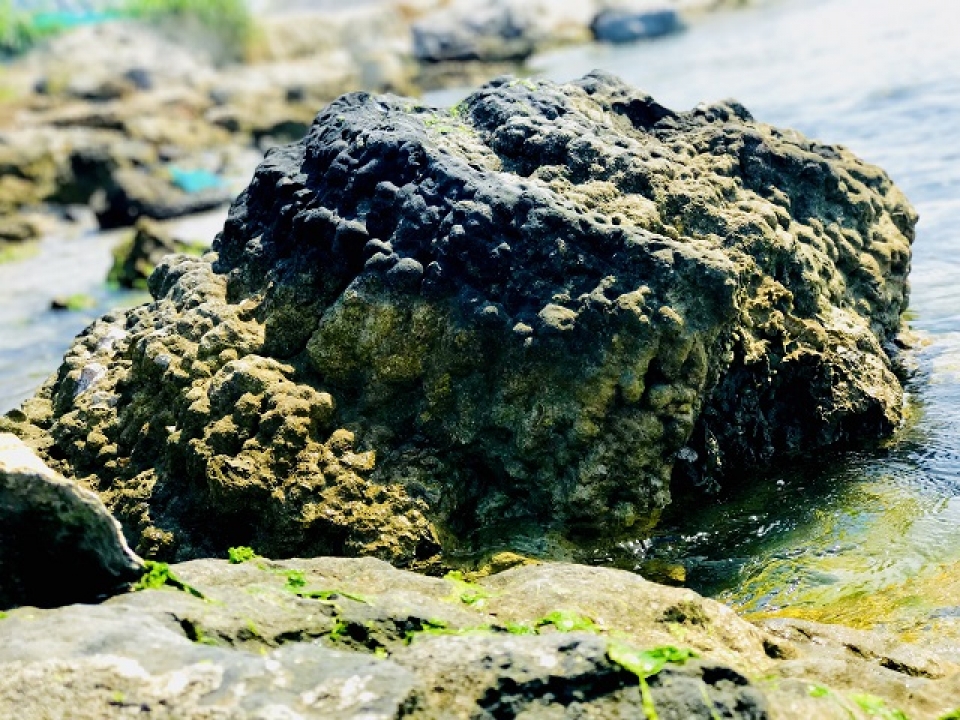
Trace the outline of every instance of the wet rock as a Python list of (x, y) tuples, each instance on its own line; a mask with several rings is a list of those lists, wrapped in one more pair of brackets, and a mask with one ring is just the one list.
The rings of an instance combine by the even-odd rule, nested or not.
[(227, 188), (211, 188), (193, 193), (184, 192), (162, 173), (136, 169), (118, 170), (113, 176), (111, 185), (98, 197), (94, 198), (93, 203), (99, 225), (104, 229), (129, 226), (142, 217), (158, 220), (165, 220), (199, 213), (219, 207), (230, 201), (232, 194)]
[(626, 43), (656, 38), (678, 32), (683, 28), (677, 9), (667, 6), (651, 6), (647, 5), (635, 8), (621, 7), (606, 9), (597, 14), (591, 23), (591, 30), (596, 40), (613, 43)]
[(91, 601), (138, 577), (142, 564), (129, 550), (116, 523), (95, 495), (60, 477), (46, 466), (15, 436), (0, 433), (0, 608), (29, 604), (48, 607), (73, 602)]
[[(948, 710), (960, 676), (948, 673), (932, 678), (881, 668), (886, 684), (872, 691), (871, 661), (851, 651), (835, 652), (847, 638), (784, 638), (754, 627), (719, 604), (688, 591), (662, 587), (623, 571), (558, 564), (522, 567), (470, 583), (458, 575), (440, 579), (401, 571), (373, 559), (316, 558), (276, 561), (254, 558), (239, 564), (200, 559), (170, 569), (203, 597), (167, 589), (123, 593), (99, 605), (79, 605), (50, 610), (19, 608), (0, 618), (0, 714), (19, 717), (65, 714), (80, 718), (120, 718), (135, 712), (173, 718), (208, 718), (211, 708), (230, 718), (556, 718), (656, 717), (675, 720), (726, 718), (744, 720), (858, 717), (859, 707), (907, 712), (910, 717), (937, 717)], [(869, 644), (868, 633), (859, 633), (857, 647)]]
[(577, 0), (560, 2), (527, 2), (515, 0), (495, 0), (479, 3), (460, 0), (413, 23), (413, 54), (419, 61), (429, 63), (460, 61), (498, 62), (523, 60), (539, 48), (549, 45), (586, 39), (592, 10), (592, 3)]
[[(636, 533), (668, 502), (674, 472), (681, 503), (690, 485), (736, 481), (740, 470), (826, 447), (843, 447), (891, 433), (901, 418), (902, 392), (883, 344), (899, 331), (916, 214), (885, 174), (845, 151), (758, 123), (735, 101), (675, 113), (609, 75), (595, 74), (566, 85), (501, 78), (450, 112), (392, 96), (347, 95), (322, 111), (304, 142), (269, 152), (206, 259), (167, 258), (149, 280), (154, 303), (98, 321), (68, 351), (62, 369), (10, 428), (32, 438), (67, 471), (98, 487), (140, 551), (179, 559), (223, 552), (228, 545), (252, 544), (273, 555), (370, 554), (408, 566), (427, 566), (448, 548), (489, 533), (498, 538), (533, 527), (557, 532)], [(80, 392), (81, 371), (95, 361), (106, 375)]]
[(147, 289), (147, 279), (165, 255), (176, 253), (182, 253), (191, 251), (195, 254), (202, 254), (202, 248), (173, 238), (163, 225), (142, 217), (137, 223), (132, 237), (114, 249), (114, 262), (107, 278), (108, 282), (117, 283), (122, 287)]

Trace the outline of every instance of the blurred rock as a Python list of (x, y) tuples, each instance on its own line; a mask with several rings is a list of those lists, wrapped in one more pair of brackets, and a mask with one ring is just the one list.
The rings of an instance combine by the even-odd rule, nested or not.
[(680, 31), (683, 27), (677, 9), (661, 3), (653, 5), (643, 4), (634, 8), (626, 7), (606, 9), (597, 14), (589, 26), (596, 40), (613, 43), (626, 43), (660, 37)]
[(456, 0), (452, 4), (415, 22), (412, 27), (415, 57), (422, 62), (472, 61), (495, 62), (523, 60), (536, 50), (546, 46), (589, 39), (588, 27), (594, 12), (593, 3), (586, 0), (562, 0), (556, 3), (545, 0), (493, 0), (479, 4), (465, 0)]
[(163, 225), (146, 218), (142, 218), (137, 221), (133, 236), (119, 245), (114, 251), (114, 262), (106, 280), (127, 288), (146, 289), (147, 279), (164, 256), (173, 253), (192, 251), (199, 255), (199, 248), (180, 241), (173, 238)]
[(130, 226), (142, 217), (164, 220), (202, 212), (224, 205), (232, 199), (233, 193), (228, 188), (212, 188), (194, 193), (185, 192), (177, 187), (166, 174), (138, 169), (123, 169), (114, 173), (110, 187), (100, 192), (93, 202), (99, 225), (104, 229)]

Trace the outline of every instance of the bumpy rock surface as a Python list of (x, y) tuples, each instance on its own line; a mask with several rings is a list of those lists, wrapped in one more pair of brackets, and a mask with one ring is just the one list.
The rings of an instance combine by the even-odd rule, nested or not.
[[(46, 611), (22, 607), (0, 620), (0, 716), (27, 719), (53, 717), (102, 719), (138, 715), (181, 720), (205, 718), (273, 718), (598, 719), (659, 717), (663, 720), (793, 720), (892, 717), (897, 709), (917, 718), (934, 718), (954, 708), (960, 681), (957, 666), (931, 653), (901, 645), (892, 654), (867, 633), (853, 633), (816, 624), (781, 621), (769, 632), (749, 624), (724, 606), (689, 591), (659, 586), (623, 571), (559, 564), (520, 567), (471, 583), (459, 578), (432, 578), (401, 571), (374, 559), (317, 559), (277, 562), (255, 559), (236, 566), (213, 560), (191, 561), (172, 570), (204, 598), (170, 590), (149, 590), (116, 596), (100, 606), (75, 606)], [(646, 704), (637, 675), (628, 668), (630, 653), (674, 646), (695, 653), (685, 662), (670, 662), (649, 672)]]
[(229, 545), (250, 544), (271, 555), (372, 554), (403, 564), (421, 563), (480, 528), (500, 528), (501, 537), (528, 523), (615, 533), (646, 522), (669, 501), (672, 474), (703, 485), (776, 459), (890, 433), (901, 418), (901, 389), (888, 355), (905, 303), (915, 212), (885, 174), (846, 151), (756, 122), (734, 101), (677, 114), (607, 74), (593, 74), (569, 85), (501, 79), (447, 112), (393, 96), (346, 95), (321, 113), (303, 143), (271, 151), (232, 210), (210, 256), (167, 259), (149, 280), (155, 303), (97, 321), (75, 342), (57, 376), (5, 424), (103, 495), (142, 553), (183, 558), (220, 553)]
[(117, 524), (94, 494), (58, 476), (41, 462), (19, 439), (9, 434), (0, 434), (0, 609), (23, 604), (51, 606), (72, 602), (90, 601), (113, 592), (139, 576), (142, 564), (129, 550)]

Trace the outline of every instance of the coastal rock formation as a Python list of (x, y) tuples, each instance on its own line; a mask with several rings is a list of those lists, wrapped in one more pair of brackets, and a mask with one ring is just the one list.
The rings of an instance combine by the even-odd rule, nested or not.
[(916, 213), (885, 174), (844, 150), (757, 122), (733, 100), (675, 113), (611, 76), (599, 72), (567, 85), (500, 78), (448, 111), (393, 96), (346, 95), (323, 110), (303, 142), (271, 151), (234, 205), (211, 255), (167, 258), (149, 280), (154, 303), (99, 319), (74, 343), (57, 375), (4, 424), (103, 497), (142, 554), (182, 559), (221, 553), (228, 545), (251, 544), (272, 556), (369, 553), (403, 565), (421, 566), (485, 529), (506, 538), (526, 525), (572, 532), (637, 533), (669, 501), (672, 476), (694, 484), (733, 482), (741, 470), (822, 448), (841, 447), (890, 433), (901, 419), (902, 392), (890, 358), (903, 309)]
[(65, 716), (100, 720), (139, 714), (182, 720), (206, 718), (399, 718), (447, 720), (462, 718), (660, 718), (664, 720), (792, 720), (896, 717), (935, 718), (955, 709), (960, 683), (957, 664), (906, 644), (889, 651), (868, 633), (844, 632), (812, 623), (777, 621), (771, 630), (755, 627), (722, 605), (685, 590), (659, 586), (625, 571), (561, 564), (519, 567), (473, 582), (452, 574), (443, 579), (403, 572), (375, 559), (320, 558), (277, 562), (252, 557), (239, 565), (216, 559), (193, 561), (169, 569), (190, 593), (154, 588), (120, 595), (100, 605), (79, 605), (50, 610), (18, 609), (0, 619), (0, 715), (27, 719)]
[(47, 467), (14, 435), (0, 433), (0, 608), (32, 604), (47, 606), (76, 602), (88, 602), (111, 593), (139, 576), (143, 564), (129, 551), (117, 524), (94, 494), (59, 476)]

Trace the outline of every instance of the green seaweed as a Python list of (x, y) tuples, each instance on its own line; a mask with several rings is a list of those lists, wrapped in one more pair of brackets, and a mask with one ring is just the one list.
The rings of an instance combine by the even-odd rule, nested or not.
[(607, 655), (612, 662), (637, 675), (640, 684), (641, 702), (647, 720), (659, 720), (647, 679), (657, 674), (668, 664), (682, 665), (690, 659), (696, 657), (696, 653), (690, 649), (671, 646), (661, 646), (646, 650), (639, 650), (619, 641), (614, 641), (608, 646)]
[(145, 572), (133, 586), (134, 591), (154, 589), (172, 588), (189, 594), (201, 599), (206, 599), (202, 592), (179, 579), (171, 570), (167, 563), (144, 560)]
[(260, 557), (252, 548), (245, 546), (230, 547), (227, 552), (230, 565), (231, 564), (239, 564), (260, 558)]
[(479, 608), (483, 607), (486, 601), (492, 596), (486, 589), (475, 583), (465, 580), (461, 571), (451, 571), (443, 578), (455, 585), (459, 600), (465, 604)]
[(597, 633), (603, 629), (591, 619), (574, 612), (565, 610), (557, 610), (539, 619), (535, 624), (537, 629), (545, 627), (551, 626), (560, 632), (586, 632)]

